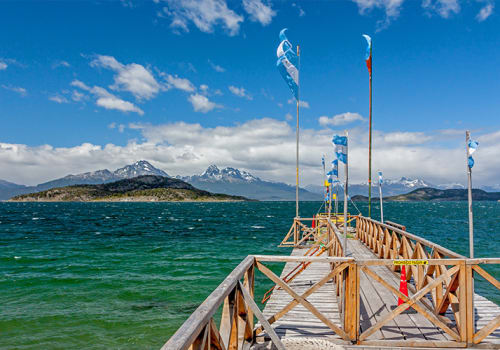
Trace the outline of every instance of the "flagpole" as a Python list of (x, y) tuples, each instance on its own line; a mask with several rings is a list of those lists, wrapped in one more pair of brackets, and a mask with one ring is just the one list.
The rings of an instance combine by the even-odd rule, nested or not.
[(371, 217), (371, 194), (372, 180), (371, 182), (372, 174), (371, 168), (372, 164), (372, 68), (373, 70), (372, 46), (370, 46), (370, 60), (369, 83), (369, 151), (368, 182), (369, 186), (368, 211), (368, 217)]
[(468, 206), (469, 228), (469, 238), (470, 258), (474, 258), (474, 244), (473, 223), (472, 199), (472, 185), (471, 172), (471, 168), (469, 164), (469, 147), (470, 135), (469, 131), (466, 131), (466, 160), (468, 180)]
[(383, 206), (382, 188), (381, 185), (382, 185), (382, 181), (379, 178), (379, 188), (380, 206), (381, 218), (381, 222), (384, 223)]
[(344, 197), (344, 256), (347, 256), (347, 212), (348, 184), (348, 134), (347, 129), (345, 133), (346, 139), (346, 151), (345, 172), (345, 178)]
[[(469, 246), (470, 252), (469, 254), (471, 259), (474, 258), (474, 245), (473, 224), (472, 198), (472, 174), (471, 176), (472, 169), (469, 163), (469, 158), (470, 154), (469, 147), (470, 133), (467, 129), (466, 134), (466, 163), (468, 178), (468, 206), (469, 228)], [(475, 292), (474, 278), (472, 278), (471, 284), (472, 294), (473, 296)], [(474, 313), (474, 298), (472, 298), (472, 309)], [(475, 332), (475, 322), (473, 322), (473, 332)], [(474, 320), (474, 314), (473, 317)]]
[[(300, 84), (297, 84), (298, 88), (297, 92), (296, 115), (297, 115), (296, 122), (296, 216), (298, 219), (299, 215), (299, 104), (300, 94), (299, 96), (300, 88)], [(299, 61), (299, 73), (300, 71), (300, 52), (299, 45), (297, 45), (297, 54)], [(299, 80), (299, 74), (296, 79)]]

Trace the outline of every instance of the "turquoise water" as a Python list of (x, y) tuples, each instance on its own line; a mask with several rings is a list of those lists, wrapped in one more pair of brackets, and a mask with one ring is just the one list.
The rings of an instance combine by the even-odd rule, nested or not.
[[(253, 202), (243, 203), (0, 203), (0, 349), (60, 349), (74, 347), (89, 349), (113, 348), (158, 349), (201, 302), (247, 254), (289, 254), (289, 250), (276, 247), (289, 229), (295, 210), (293, 202)], [(443, 203), (386, 203), (385, 218), (407, 225), (407, 230), (465, 255), (468, 251), (466, 202)], [(474, 205), (475, 215), (476, 257), (499, 257), (500, 202), (479, 202)], [(477, 287), (480, 292), (500, 303), (500, 294), (483, 283)], [(310, 216), (318, 210), (319, 202), (302, 203), (301, 216)], [(489, 270), (498, 279), (500, 275), (499, 266), (490, 266)], [(257, 289), (258, 294), (270, 286), (267, 282)], [(358, 207), (366, 213), (366, 205), (359, 203)]]

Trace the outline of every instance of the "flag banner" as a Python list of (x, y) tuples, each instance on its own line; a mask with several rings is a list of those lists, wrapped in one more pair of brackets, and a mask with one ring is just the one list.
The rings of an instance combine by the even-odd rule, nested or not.
[(277, 50), (277, 58), (278, 56), (277, 65), (278, 69), (283, 78), (289, 87), (295, 98), (298, 102), (299, 96), (299, 83), (298, 56), (293, 50), (292, 44), (288, 40), (285, 34), (286, 28), (280, 31), (279, 35), (280, 43)]
[(325, 167), (325, 160), (323, 155), (322, 158), (322, 166)]
[(380, 170), (378, 173), (379, 179), (379, 183), (380, 185), (383, 184), (383, 178), (382, 173)]
[(334, 173), (334, 175), (338, 177), (338, 159), (336, 159), (332, 161), (332, 170)]
[(478, 146), (478, 142), (476, 141), (469, 140), (468, 145), (468, 165), (471, 169), (474, 165), (474, 160), (472, 156), (472, 155), (476, 150)]
[(332, 141), (334, 143), (335, 147), (335, 152), (337, 159), (344, 163), (345, 164), (347, 164), (347, 137), (345, 136), (334, 135)]
[(371, 75), (372, 71), (372, 41), (371, 37), (365, 34), (363, 34), (363, 36), (366, 40), (368, 45), (367, 48), (365, 58), (367, 67), (370, 75)]

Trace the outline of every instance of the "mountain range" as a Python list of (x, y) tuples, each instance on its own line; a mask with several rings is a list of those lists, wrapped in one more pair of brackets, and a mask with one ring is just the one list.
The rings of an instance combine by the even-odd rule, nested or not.
[(220, 194), (215, 194), (194, 188), (193, 186), (181, 180), (169, 177), (154, 175), (142, 175), (140, 176), (124, 179), (103, 184), (94, 184), (74, 185), (54, 188), (39, 192), (29, 194), (25, 194), (13, 197), (10, 201), (21, 202), (57, 202), (64, 201), (79, 202), (102, 201), (125, 202), (137, 201), (142, 202), (153, 202), (162, 201), (177, 202), (190, 201), (246, 201), (247, 199), (243, 197)]
[[(210, 165), (204, 172), (198, 175), (186, 176), (175, 176), (199, 189), (215, 193), (241, 196), (252, 199), (261, 200), (279, 200), (290, 201), (295, 199), (295, 187), (281, 182), (266, 181), (245, 171), (230, 167), (220, 169), (215, 165)], [(53, 188), (75, 185), (87, 184), (91, 185), (108, 183), (144, 175), (152, 175), (166, 177), (172, 177), (164, 171), (155, 167), (146, 160), (141, 160), (113, 171), (105, 169), (73, 175), (72, 174), (34, 186), (21, 185), (6, 181), (0, 179), (0, 200), (5, 200), (17, 195), (43, 191)], [(427, 182), (421, 179), (414, 179), (403, 177), (397, 180), (387, 179), (382, 184), (383, 196), (395, 196), (407, 193), (419, 188), (456, 189), (464, 189), (464, 186), (455, 183), (436, 185)], [(299, 190), (300, 199), (313, 201), (322, 200), (323, 196), (323, 187), (319, 185), (309, 185)], [(349, 196), (362, 195), (366, 196), (368, 192), (368, 183), (349, 184)], [(375, 180), (372, 187), (372, 197), (378, 196), (378, 185)], [(500, 186), (489, 186), (482, 189), (490, 192), (499, 191)], [(342, 189), (338, 195), (343, 195)]]
[[(284, 183), (267, 181), (261, 179), (245, 171), (229, 167), (220, 169), (215, 165), (211, 165), (201, 175), (185, 176), (176, 177), (189, 183), (195, 187), (209, 192), (236, 195), (258, 200), (273, 201), (288, 201), (295, 200), (295, 187)], [(300, 199), (306, 201), (315, 201), (322, 200), (322, 195), (308, 191), (305, 189), (299, 188), (299, 195)]]
[[(295, 187), (284, 183), (265, 181), (247, 172), (229, 167), (220, 170), (216, 165), (211, 165), (201, 175), (185, 176), (176, 176), (176, 178), (184, 181), (199, 189), (211, 192), (245, 197), (250, 199), (263, 200), (295, 200)], [(103, 184), (144, 175), (152, 175), (166, 177), (171, 177), (166, 172), (155, 167), (147, 161), (141, 160), (113, 171), (105, 169), (73, 175), (69, 175), (34, 186), (20, 185), (0, 180), (0, 200), (5, 200), (17, 195), (39, 192), (63, 186), (89, 184), (87, 185)], [(323, 196), (301, 189), (299, 193), (301, 200), (321, 200)]]
[[(382, 186), (383, 196), (394, 196), (407, 193), (419, 188), (435, 188), (444, 190), (447, 189), (465, 189), (463, 185), (455, 183), (436, 185), (420, 179), (413, 179), (405, 177), (401, 177), (400, 179), (384, 179)], [(368, 183), (349, 184), (349, 195), (353, 196), (357, 195), (368, 196)], [(315, 193), (323, 193), (323, 187), (318, 185), (309, 185), (304, 188)], [(372, 181), (372, 196), (378, 196), (379, 191), (378, 184), (378, 180)], [(343, 195), (343, 190), (339, 188), (339, 195)]]
[[(440, 189), (425, 187), (427, 188), (419, 188), (414, 190), (409, 193), (392, 196), (383, 197), (383, 201), (459, 201), (464, 201), (468, 200), (468, 191), (465, 189)], [(475, 201), (500, 201), (500, 192), (489, 192), (479, 189), (472, 189), (472, 199)], [(368, 201), (368, 197), (361, 195), (356, 195), (352, 197), (352, 201)], [(371, 200), (378, 201), (379, 197), (375, 197)]]

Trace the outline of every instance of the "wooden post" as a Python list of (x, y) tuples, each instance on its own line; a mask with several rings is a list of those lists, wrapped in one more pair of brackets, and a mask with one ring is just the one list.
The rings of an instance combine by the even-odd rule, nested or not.
[(344, 255), (347, 256), (347, 219), (348, 221), (347, 214), (348, 213), (347, 209), (348, 201), (347, 203), (348, 193), (348, 133), (346, 130), (345, 135), (347, 140), (346, 141), (346, 152), (345, 173), (345, 177), (344, 198)]
[(293, 244), (296, 245), (299, 241), (299, 236), (300, 228), (298, 227), (299, 225), (297, 221), (297, 218), (296, 218), (294, 219), (293, 220)]
[(358, 337), (359, 317), (359, 291), (358, 268), (355, 262), (351, 262), (346, 270), (345, 290), (344, 299), (344, 331), (348, 334), (350, 341), (356, 341)]

